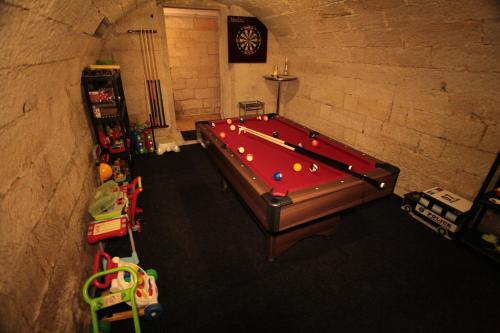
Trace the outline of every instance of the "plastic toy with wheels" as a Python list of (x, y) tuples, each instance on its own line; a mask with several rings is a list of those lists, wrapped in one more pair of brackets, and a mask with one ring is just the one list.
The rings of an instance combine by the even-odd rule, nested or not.
[[(135, 294), (137, 287), (138, 276), (135, 270), (126, 266), (117, 267), (107, 271), (99, 272), (91, 276), (85, 283), (83, 289), (83, 295), (85, 302), (89, 304), (91, 309), (92, 329), (94, 333), (99, 333), (101, 330), (97, 312), (102, 309), (108, 308), (121, 303), (127, 302), (131, 305), (130, 317), (133, 318), (135, 332), (140, 332), (139, 315), (135, 298)], [(126, 270), (132, 278), (132, 282), (128, 289), (124, 289), (114, 293), (104, 293), (100, 296), (93, 298), (89, 297), (89, 287), (93, 281), (109, 274), (115, 274)], [(105, 331), (110, 326), (103, 324), (102, 327)]]
[(137, 198), (139, 194), (143, 191), (142, 182), (142, 177), (138, 176), (130, 184), (122, 185), (120, 188), (127, 198), (128, 202), (127, 213), (132, 226), (133, 231), (141, 232), (141, 220), (139, 217), (143, 212), (142, 208), (137, 206)]
[[(145, 271), (136, 264), (125, 262), (120, 258), (116, 257), (112, 258), (103, 251), (99, 251), (95, 256), (93, 269), (95, 278), (91, 281), (92, 285), (102, 290), (109, 288), (108, 292), (115, 294), (129, 290), (135, 286), (134, 296), (134, 302), (127, 300), (124, 301), (133, 308), (134, 304), (138, 309), (138, 314), (148, 320), (154, 319), (160, 316), (162, 312), (162, 306), (158, 302), (158, 290), (156, 284), (156, 280), (158, 276), (157, 272), (152, 269)], [(129, 310), (110, 314), (102, 317), (100, 325), (105, 331), (111, 322), (133, 317), (133, 311)], [(105, 273), (98, 276), (99, 266), (102, 262), (107, 271), (99, 273)], [(124, 268), (125, 267), (130, 270), (115, 271), (118, 268)], [(96, 277), (105, 277), (102, 282)], [(130, 274), (131, 269), (135, 274)]]
[(131, 257), (121, 259), (127, 261), (138, 264), (139, 260), (136, 249), (132, 231), (141, 231), (141, 223), (138, 217), (143, 211), (140, 207), (137, 207), (137, 196), (143, 191), (141, 177), (137, 177), (131, 183), (120, 186), (113, 181), (109, 181), (105, 183), (98, 188), (91, 201), (89, 208), (89, 212), (96, 220), (90, 223), (87, 229), (87, 242), (93, 244), (112, 237), (121, 237), (128, 233), (132, 251)]

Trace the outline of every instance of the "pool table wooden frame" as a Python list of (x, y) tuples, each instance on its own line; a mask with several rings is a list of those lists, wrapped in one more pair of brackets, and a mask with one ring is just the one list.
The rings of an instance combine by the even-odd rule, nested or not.
[[(271, 195), (271, 187), (249, 169), (241, 159), (223, 143), (210, 129), (210, 122), (204, 121), (196, 123), (198, 141), (202, 144), (212, 161), (216, 165), (223, 177), (233, 188), (251, 210), (265, 230), (267, 238), (267, 258), (271, 261), (301, 239), (314, 235), (332, 235), (339, 220), (339, 213), (345, 210), (391, 194), (396, 183), (399, 173), (399, 169), (332, 139), (326, 139), (341, 145), (346, 149), (373, 160), (376, 164), (376, 168), (366, 173), (369, 177), (385, 182), (386, 186), (381, 190), (366, 182), (352, 176), (347, 176), (339, 180), (289, 193), (283, 197)], [(286, 118), (286, 121), (302, 127), (302, 126)], [(271, 113), (270, 117), (276, 116)]]

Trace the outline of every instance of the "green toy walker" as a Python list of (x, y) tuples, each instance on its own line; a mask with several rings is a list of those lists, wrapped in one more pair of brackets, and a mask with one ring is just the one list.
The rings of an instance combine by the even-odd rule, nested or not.
[[(94, 333), (99, 333), (100, 329), (98, 320), (97, 311), (121, 303), (130, 302), (135, 331), (136, 333), (140, 333), (139, 315), (137, 307), (135, 294), (137, 287), (138, 276), (135, 270), (126, 266), (122, 266), (94, 274), (85, 283), (83, 289), (83, 295), (85, 302), (89, 304), (91, 309), (92, 328)], [(131, 274), (132, 278), (133, 284), (130, 288), (107, 294), (94, 298), (90, 298), (88, 291), (90, 286), (94, 280), (106, 275), (120, 272), (121, 271), (126, 271)]]

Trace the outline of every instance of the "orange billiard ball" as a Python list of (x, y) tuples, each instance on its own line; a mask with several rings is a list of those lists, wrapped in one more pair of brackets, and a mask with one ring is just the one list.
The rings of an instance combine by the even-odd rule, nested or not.
[(233, 131), (237, 130), (236, 129), (236, 126), (233, 124), (230, 125), (230, 130)]
[(224, 132), (220, 132), (219, 135), (221, 139), (224, 139), (226, 137), (226, 133)]
[(293, 170), (297, 172), (300, 172), (302, 169), (302, 165), (299, 163), (294, 163), (293, 166)]
[(229, 117), (226, 121), (228, 125), (232, 124), (232, 119), (230, 118)]

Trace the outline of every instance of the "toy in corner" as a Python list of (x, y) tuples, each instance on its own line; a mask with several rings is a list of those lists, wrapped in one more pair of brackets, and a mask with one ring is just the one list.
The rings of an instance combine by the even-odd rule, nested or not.
[(467, 218), (473, 203), (440, 187), (435, 187), (421, 192), (410, 192), (404, 195), (403, 202), (401, 208), (407, 212), (415, 219), (448, 239), (453, 239), (464, 223)]
[(139, 123), (131, 125), (132, 129), (132, 138), (134, 149), (136, 154), (140, 154), (155, 153), (155, 147), (154, 140), (151, 128), (149, 122), (143, 123), (145, 124)]

